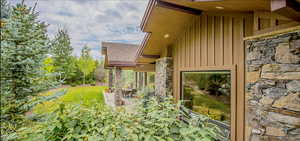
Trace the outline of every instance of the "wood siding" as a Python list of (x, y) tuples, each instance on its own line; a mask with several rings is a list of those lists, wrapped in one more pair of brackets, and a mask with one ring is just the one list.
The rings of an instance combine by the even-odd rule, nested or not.
[(178, 101), (180, 98), (180, 71), (194, 71), (206, 69), (219, 70), (225, 69), (235, 70), (235, 76), (231, 76), (236, 80), (232, 85), (234, 93), (235, 92), (233, 104), (237, 106), (232, 111), (234, 115), (231, 120), (237, 122), (231, 125), (233, 126), (231, 140), (244, 141), (244, 130), (244, 114), (245, 108), (244, 104), (245, 100), (244, 91), (245, 72), (244, 68), (244, 43), (243, 38), (247, 35), (252, 35), (253, 23), (253, 17), (248, 15), (243, 15), (239, 14), (238, 16), (230, 15), (222, 15), (204, 14), (200, 16), (195, 16), (193, 20), (188, 22), (186, 29), (172, 46), (174, 65), (173, 86), (174, 96)]

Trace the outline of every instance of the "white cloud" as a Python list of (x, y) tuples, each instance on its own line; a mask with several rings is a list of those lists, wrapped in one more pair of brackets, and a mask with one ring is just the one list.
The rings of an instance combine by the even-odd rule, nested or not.
[[(91, 54), (96, 58), (100, 58), (101, 41), (115, 41), (131, 43), (140, 43), (144, 34), (139, 31), (139, 25), (146, 7), (148, 0), (39, 0), (36, 10), (40, 13), (39, 19), (48, 23), (49, 24), (48, 31), (50, 37), (53, 38), (56, 32), (60, 28), (66, 28), (70, 34), (72, 45), (74, 48), (74, 54), (79, 55), (81, 47), (86, 44), (93, 48)], [(25, 0), (26, 4), (33, 6), (36, 0)], [(14, 4), (22, 0), (10, 0), (11, 3)]]

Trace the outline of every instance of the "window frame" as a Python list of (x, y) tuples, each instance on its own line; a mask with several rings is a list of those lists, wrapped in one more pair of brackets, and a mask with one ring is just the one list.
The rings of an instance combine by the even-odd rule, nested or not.
[(193, 68), (187, 68), (189, 67), (179, 69), (179, 79), (180, 83), (179, 90), (180, 88), (179, 95), (179, 99), (182, 100), (183, 96), (183, 88), (182, 90), (183, 82), (183, 77), (182, 77), (184, 72), (200, 72), (219, 71), (228, 71), (230, 72), (231, 80), (231, 97), (230, 104), (231, 102), (230, 109), (230, 139), (233, 141), (236, 139), (236, 128), (237, 122), (245, 122), (243, 121), (237, 121), (237, 85), (236, 81), (237, 75), (236, 69), (237, 69), (236, 65), (232, 66), (209, 66)]

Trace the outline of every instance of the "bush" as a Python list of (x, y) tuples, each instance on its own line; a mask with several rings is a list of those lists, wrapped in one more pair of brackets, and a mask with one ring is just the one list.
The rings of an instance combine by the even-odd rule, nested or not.
[(178, 119), (181, 112), (169, 99), (159, 103), (154, 97), (149, 99), (147, 106), (138, 106), (140, 109), (135, 113), (128, 114), (121, 108), (114, 111), (107, 109), (103, 109), (103, 107), (95, 105), (92, 109), (87, 109), (81, 106), (73, 106), (67, 107), (61, 104), (59, 109), (56, 112), (49, 116), (45, 122), (36, 123), (38, 124), (30, 128), (21, 129), (19, 139), (24, 140), (49, 140), (53, 141), (58, 140), (74, 140), (97, 141), (95, 140), (104, 141), (168, 141), (205, 140), (214, 140), (216, 128), (206, 122), (201, 125), (203, 127), (198, 127), (184, 123), (184, 122)]

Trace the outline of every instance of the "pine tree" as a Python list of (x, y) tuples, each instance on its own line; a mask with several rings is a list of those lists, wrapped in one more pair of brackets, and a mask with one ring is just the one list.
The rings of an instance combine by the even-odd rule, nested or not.
[(89, 58), (90, 57), (90, 53), (91, 49), (86, 45), (81, 49), (81, 57), (85, 58)]
[(0, 18), (2, 19), (7, 18), (9, 17), (10, 7), (8, 3), (7, 4), (7, 0), (0, 0), (1, 11), (0, 16), (1, 14)]
[(24, 123), (20, 121), (22, 116), (27, 110), (23, 108), (33, 96), (46, 88), (47, 82), (46, 84), (43, 69), (43, 62), (49, 49), (49, 41), (46, 32), (46, 25), (43, 23), (37, 20), (38, 14), (26, 6), (19, 4), (16, 6), (12, 7), (11, 15), (6, 19), (4, 19), (5, 25), (1, 29), (1, 95), (1, 133), (4, 134), (14, 132)]
[(72, 64), (72, 53), (73, 49), (71, 45), (70, 38), (68, 34), (67, 30), (62, 29), (60, 30), (59, 30), (54, 40), (52, 47), (53, 63), (55, 67), (55, 72), (61, 73), (60, 74), (60, 79), (67, 80), (72, 76), (71, 73), (74, 73), (74, 69), (75, 70)]

